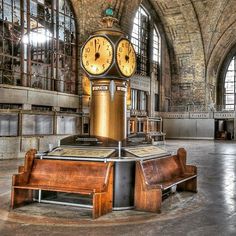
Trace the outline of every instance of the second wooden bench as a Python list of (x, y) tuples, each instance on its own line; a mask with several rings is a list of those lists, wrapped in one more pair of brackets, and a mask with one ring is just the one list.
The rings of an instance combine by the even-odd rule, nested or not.
[(135, 192), (135, 209), (140, 210), (154, 212), (161, 212), (162, 195), (163, 191), (177, 185), (177, 190), (197, 192), (197, 170), (196, 166), (186, 165), (186, 152), (184, 148), (180, 148), (176, 155), (153, 159), (145, 161), (140, 161), (136, 162)]

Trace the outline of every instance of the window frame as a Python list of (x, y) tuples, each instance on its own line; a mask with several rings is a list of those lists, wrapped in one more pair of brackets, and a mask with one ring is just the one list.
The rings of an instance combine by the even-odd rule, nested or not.
[[(223, 99), (224, 109), (227, 110), (235, 110), (236, 94), (236, 55), (231, 58), (230, 62), (227, 67), (224, 79), (223, 88)], [(227, 87), (230, 91), (231, 88), (231, 92), (227, 92)], [(232, 102), (226, 102), (230, 100), (231, 98)], [(232, 76), (230, 76), (230, 71), (232, 74)], [(233, 77), (233, 79), (228, 79), (231, 77)], [(231, 83), (231, 87), (226, 85), (230, 85)], [(231, 70), (230, 67), (233, 67)]]
[[(78, 72), (77, 64), (78, 58), (78, 52), (77, 48), (78, 44), (76, 15), (75, 14), (70, 0), (49, 0), (45, 1), (35, 0), (16, 0), (12, 1), (2, 0), (0, 4), (2, 5), (1, 23), (0, 27), (2, 35), (2, 48), (0, 52), (0, 83), (20, 86), (31, 87), (39, 89), (62, 92), (72, 94), (77, 94), (77, 90), (78, 84), (77, 80)], [(43, 29), (50, 31), (51, 35), (46, 36), (50, 39), (42, 43), (37, 42), (34, 46), (30, 40), (24, 41), (27, 36), (37, 34), (38, 29)], [(5, 18), (4, 6), (7, 6), (11, 11), (9, 19)], [(60, 40), (60, 28), (63, 32), (64, 38)], [(63, 2), (64, 10), (60, 10), (60, 2)], [(63, 17), (63, 20), (59, 20), (59, 16)]]

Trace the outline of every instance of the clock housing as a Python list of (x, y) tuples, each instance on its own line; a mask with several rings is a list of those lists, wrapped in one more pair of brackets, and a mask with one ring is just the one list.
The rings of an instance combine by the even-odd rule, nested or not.
[(97, 31), (91, 36), (89, 38), (82, 47), (81, 52), (81, 65), (84, 70), (91, 80), (98, 79), (113, 79), (126, 80), (132, 76), (135, 72), (136, 68), (136, 55), (132, 43), (125, 37), (124, 33), (118, 30), (112, 29), (102, 29)]
[(132, 44), (128, 39), (124, 38), (123, 38), (119, 40), (119, 41), (116, 48), (116, 58), (117, 66), (121, 74), (125, 77), (131, 77), (134, 73), (136, 69), (136, 56), (135, 51)]
[(114, 53), (113, 46), (110, 40), (104, 36), (98, 35), (97, 36), (93, 36), (88, 39), (82, 48), (81, 56), (83, 69), (91, 76), (97, 76), (105, 73), (111, 66), (113, 62)]

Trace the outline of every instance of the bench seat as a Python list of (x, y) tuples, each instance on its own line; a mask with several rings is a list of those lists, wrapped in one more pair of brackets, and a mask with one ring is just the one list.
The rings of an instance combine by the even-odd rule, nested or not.
[(91, 194), (99, 192), (103, 192), (95, 189), (79, 189), (73, 188), (75, 189), (69, 188), (70, 189), (63, 187), (59, 188), (59, 187), (50, 186), (30, 185), (24, 185), (22, 186), (14, 186), (15, 189), (24, 189), (39, 190), (52, 191), (61, 192), (74, 193), (87, 194)]
[(193, 179), (197, 177), (197, 175), (187, 174), (186, 174), (183, 176), (175, 177), (174, 179), (169, 181), (161, 182), (155, 185), (154, 184), (152, 185), (147, 184), (147, 188), (150, 189), (154, 188), (158, 188), (164, 191), (165, 190), (166, 190), (179, 184), (189, 180)]
[(135, 209), (140, 210), (154, 212), (161, 212), (161, 208), (162, 198), (163, 191), (167, 190), (177, 185), (177, 191), (188, 191), (197, 192), (197, 170), (196, 166), (190, 165), (186, 165), (186, 151), (182, 148), (180, 148), (177, 153), (177, 155), (170, 156), (153, 159), (145, 161), (137, 161), (136, 164), (135, 191)]

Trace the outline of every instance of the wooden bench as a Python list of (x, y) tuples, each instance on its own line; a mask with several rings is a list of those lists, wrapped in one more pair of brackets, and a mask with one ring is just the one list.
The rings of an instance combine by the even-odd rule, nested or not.
[(21, 206), (33, 201), (33, 190), (42, 190), (90, 195), (92, 198), (93, 209), (92, 214), (93, 218), (96, 218), (107, 213), (112, 211), (113, 187), (113, 163), (78, 161), (61, 160), (39, 159), (35, 159), (36, 150), (32, 149), (26, 153), (24, 166), (20, 166), (18, 170), (20, 173), (13, 175), (12, 182), (11, 207), (14, 208)]
[(153, 159), (145, 161), (140, 161), (136, 162), (135, 192), (135, 209), (140, 210), (161, 213), (161, 205), (162, 201), (163, 191), (177, 185), (177, 190), (197, 192), (197, 170), (196, 166), (186, 165), (186, 153), (185, 149), (181, 148), (177, 151), (177, 155)]

